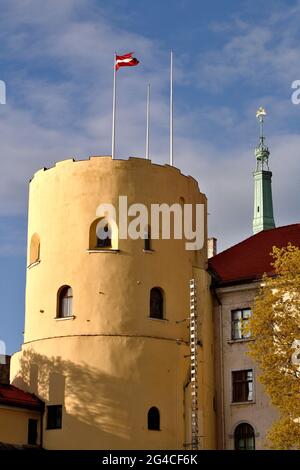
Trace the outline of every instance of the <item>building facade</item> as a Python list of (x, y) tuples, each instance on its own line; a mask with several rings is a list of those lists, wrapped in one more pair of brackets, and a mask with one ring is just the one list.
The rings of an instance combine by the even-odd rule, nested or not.
[(283, 247), (289, 244), (300, 246), (300, 223), (274, 229), (262, 231), (214, 257), (209, 260), (209, 269), (213, 278), (212, 291), (214, 298), (215, 339), (215, 368), (216, 372), (218, 449), (255, 449), (260, 450), (268, 448), (267, 433), (273, 422), (278, 416), (276, 409), (271, 405), (270, 400), (259, 381), (260, 372), (256, 364), (248, 355), (249, 342), (254, 340), (251, 335), (243, 333), (242, 324), (251, 316), (254, 300), (259, 290), (261, 277), (265, 273), (272, 275), (273, 271), (271, 254), (273, 246)]

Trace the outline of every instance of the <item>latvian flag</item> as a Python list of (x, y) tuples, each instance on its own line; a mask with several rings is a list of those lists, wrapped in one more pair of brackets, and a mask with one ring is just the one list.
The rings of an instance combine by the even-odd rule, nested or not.
[(133, 56), (133, 52), (120, 56), (118, 55), (116, 55), (116, 69), (117, 71), (120, 67), (127, 66), (135, 66), (139, 64), (139, 61), (135, 58)]

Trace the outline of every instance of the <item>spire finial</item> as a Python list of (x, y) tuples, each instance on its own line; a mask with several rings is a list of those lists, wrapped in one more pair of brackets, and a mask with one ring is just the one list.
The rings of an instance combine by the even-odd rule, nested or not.
[(264, 108), (263, 107), (259, 107), (256, 113), (256, 116), (259, 122), (260, 128), (260, 133), (259, 144), (256, 148), (255, 150), (255, 154), (257, 161), (257, 165), (256, 170), (262, 170), (266, 167), (268, 169), (269, 169), (268, 164), (268, 160), (270, 152), (267, 146), (265, 146), (264, 125), (264, 118), (267, 114)]

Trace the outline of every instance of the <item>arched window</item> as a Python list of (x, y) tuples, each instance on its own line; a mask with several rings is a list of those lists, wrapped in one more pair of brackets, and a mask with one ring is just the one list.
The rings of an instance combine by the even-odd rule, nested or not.
[(150, 226), (146, 226), (145, 228), (144, 239), (144, 250), (147, 251), (151, 251), (151, 228)]
[(111, 222), (107, 222), (103, 226), (103, 219), (98, 218), (92, 223), (90, 227), (89, 238), (89, 250), (102, 249), (118, 249), (118, 229), (117, 224), (112, 221)]
[(159, 431), (160, 429), (160, 414), (158, 408), (154, 407), (151, 407), (148, 412), (148, 430), (154, 430)]
[(253, 427), (250, 424), (246, 423), (240, 423), (235, 429), (234, 435), (235, 449), (236, 450), (255, 450), (255, 436)]
[(30, 264), (32, 264), (40, 260), (40, 238), (38, 234), (34, 234), (31, 238), (30, 244), (29, 263)]
[(60, 318), (64, 318), (73, 316), (73, 292), (71, 287), (69, 286), (64, 286), (59, 290), (58, 295), (58, 306), (57, 317)]
[(150, 294), (150, 317), (153, 318), (159, 319), (163, 319), (164, 315), (164, 297), (162, 289), (157, 287), (155, 287), (151, 289)]

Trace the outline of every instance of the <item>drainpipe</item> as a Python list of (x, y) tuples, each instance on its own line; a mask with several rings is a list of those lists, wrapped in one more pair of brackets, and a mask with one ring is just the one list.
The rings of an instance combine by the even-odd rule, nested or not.
[(223, 334), (222, 303), (215, 289), (213, 287), (212, 290), (213, 294), (217, 301), (219, 309), (219, 333), (220, 355), (220, 360), (221, 382), (221, 417), (222, 439), (222, 448), (224, 451), (226, 446), (225, 437), (225, 416), (224, 401), (225, 403), (224, 396), (224, 370), (223, 347)]

